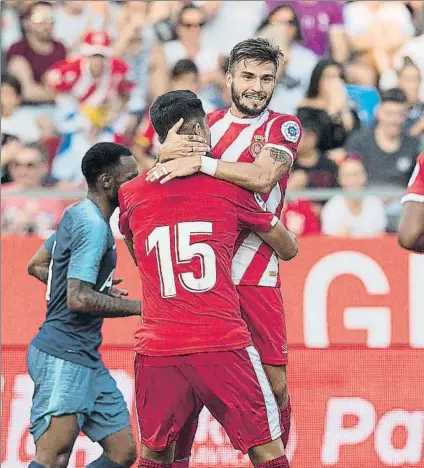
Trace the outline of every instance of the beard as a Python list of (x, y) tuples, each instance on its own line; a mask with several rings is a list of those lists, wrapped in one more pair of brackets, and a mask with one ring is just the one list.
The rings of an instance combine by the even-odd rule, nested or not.
[[(238, 110), (242, 113), (250, 117), (256, 117), (262, 114), (269, 104), (271, 100), (273, 93), (270, 94), (262, 105), (257, 104), (256, 106), (255, 104), (251, 107), (241, 102), (242, 100), (242, 95), (239, 94), (235, 88), (234, 83), (231, 86), (231, 94), (232, 100)], [(266, 96), (264, 93), (261, 97)]]

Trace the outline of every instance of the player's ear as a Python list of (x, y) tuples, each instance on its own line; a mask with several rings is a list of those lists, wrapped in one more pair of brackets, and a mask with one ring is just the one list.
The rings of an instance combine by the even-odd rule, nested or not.
[(226, 86), (227, 88), (231, 88), (231, 86), (233, 78), (232, 73), (229, 71), (227, 71), (225, 77)]
[(107, 190), (111, 188), (112, 188), (113, 184), (112, 178), (110, 174), (104, 173), (99, 176), (99, 179), (98, 179), (104, 189)]

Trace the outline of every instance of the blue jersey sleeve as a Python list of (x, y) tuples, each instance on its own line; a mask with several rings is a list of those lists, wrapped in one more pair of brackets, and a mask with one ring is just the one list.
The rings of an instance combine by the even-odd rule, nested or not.
[(50, 256), (51, 257), (52, 255), (54, 243), (56, 242), (56, 238), (57, 236), (55, 231), (47, 240), (45, 240), (43, 244)]
[(96, 284), (99, 272), (101, 261), (107, 249), (108, 241), (108, 227), (102, 219), (86, 215), (82, 210), (74, 213), (71, 229), (71, 252), (67, 276), (68, 279), (78, 279), (92, 284)]

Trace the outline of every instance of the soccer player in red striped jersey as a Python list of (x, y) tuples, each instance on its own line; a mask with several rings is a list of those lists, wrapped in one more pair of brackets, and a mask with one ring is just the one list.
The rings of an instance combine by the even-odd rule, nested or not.
[(399, 229), (399, 244), (406, 249), (421, 253), (424, 253), (424, 151), (419, 156), (414, 170), (409, 183), (406, 195), (402, 198), (403, 208)]
[[(243, 41), (235, 46), (230, 54), (227, 86), (231, 89), (232, 105), (230, 109), (213, 112), (209, 117), (212, 159), (202, 155), (209, 149), (202, 140), (195, 136), (178, 135), (179, 122), (169, 134), (159, 153), (160, 160), (165, 161), (180, 156), (187, 156), (159, 164), (148, 173), (148, 180), (154, 181), (161, 178), (161, 184), (176, 177), (188, 176), (199, 171), (219, 179), (228, 181), (253, 191), (262, 192), (268, 209), (280, 217), (290, 169), (295, 158), (302, 131), (299, 120), (293, 116), (272, 111), (268, 107), (275, 87), (277, 70), (282, 56), (281, 50), (265, 39), (255, 38)], [(260, 355), (279, 406), (281, 423), (284, 430), (282, 438), (285, 447), (289, 436), (291, 410), (286, 381), (287, 347), (285, 319), (280, 287), (278, 259), (273, 250), (254, 233), (246, 231), (241, 233), (236, 246), (232, 269), (232, 278), (237, 287), (244, 317)], [(183, 444), (184, 431), (177, 445), (176, 460), (186, 460), (190, 455), (190, 437), (194, 437), (195, 425), (191, 429), (187, 428), (187, 446)], [(175, 465), (184, 468), (189, 465), (185, 464)]]

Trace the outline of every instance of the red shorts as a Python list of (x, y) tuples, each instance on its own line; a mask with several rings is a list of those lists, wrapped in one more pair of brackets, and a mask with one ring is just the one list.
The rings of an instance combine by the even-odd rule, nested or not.
[(204, 404), (225, 429), (234, 447), (245, 454), (252, 447), (270, 442), (281, 437), (281, 431), (278, 408), (269, 383), (256, 350), (251, 346), (246, 349), (166, 357), (153, 357), (136, 354), (135, 367), (136, 402), (138, 418), (142, 443), (154, 451), (161, 451), (177, 440), (181, 429), (188, 420), (197, 418)]
[(271, 287), (251, 286), (247, 285), (245, 286), (237, 286), (237, 291), (239, 295), (242, 315), (246, 323), (251, 334), (254, 345), (260, 355), (262, 363), (272, 365), (286, 365), (288, 362), (288, 353), (286, 327), (283, 302), (280, 289)]

